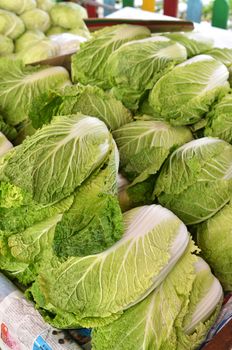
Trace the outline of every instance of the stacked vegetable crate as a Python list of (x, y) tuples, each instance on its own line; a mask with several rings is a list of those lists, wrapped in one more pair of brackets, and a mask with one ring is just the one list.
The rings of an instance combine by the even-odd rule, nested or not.
[[(196, 33), (172, 33), (152, 35), (146, 27), (125, 24), (106, 28), (93, 34), (72, 57), (71, 77), (64, 67), (25, 66), (23, 62), (6, 58), (0, 59), (0, 106), (2, 118), (0, 205), (1, 209), (0, 266), (4, 273), (26, 286), (26, 295), (33, 300), (43, 316), (52, 326), (63, 329), (86, 327), (92, 329), (92, 348), (96, 350), (112, 349), (195, 349), (201, 344), (220, 311), (224, 291), (232, 289), (231, 250), (232, 136), (230, 112), (231, 100), (229, 74), (232, 54), (230, 50), (214, 49), (213, 41)], [(10, 138), (15, 147), (5, 137)]]

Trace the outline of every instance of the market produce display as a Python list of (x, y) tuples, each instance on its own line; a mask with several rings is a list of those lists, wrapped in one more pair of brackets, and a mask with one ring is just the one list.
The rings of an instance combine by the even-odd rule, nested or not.
[[(87, 15), (86, 10), (78, 4), (69, 2), (61, 2), (57, 4), (54, 0), (0, 0), (0, 56), (10, 56), (11, 59), (20, 59), (26, 64), (43, 60), (52, 57), (76, 51), (82, 42), (89, 38), (90, 34), (83, 20)], [(62, 33), (66, 33), (65, 37)]]
[[(47, 322), (60, 329), (87, 327), (92, 329), (92, 350), (182, 350), (197, 349), (214, 323), (220, 310), (224, 291), (232, 291), (231, 272), (232, 260), (231, 245), (232, 152), (231, 93), (229, 79), (229, 51), (224, 54), (213, 47), (213, 42), (194, 34), (152, 35), (147, 28), (129, 25), (107, 27), (93, 34), (72, 57), (71, 74), (64, 67), (30, 66), (19, 60), (0, 58), (0, 138), (0, 269), (10, 278), (18, 281), (26, 290), (26, 295), (35, 305)], [(49, 6), (49, 1), (37, 1), (37, 8), (32, 0), (30, 11), (49, 7), (54, 28), (62, 26), (70, 31), (71, 19), (67, 24), (62, 17), (65, 4)], [(16, 45), (31, 50), (26, 42), (43, 41), (43, 34), (29, 30)], [(74, 24), (77, 15), (75, 5), (66, 5)], [(14, 13), (23, 17), (20, 5)], [(5, 6), (4, 11), (13, 11)]]

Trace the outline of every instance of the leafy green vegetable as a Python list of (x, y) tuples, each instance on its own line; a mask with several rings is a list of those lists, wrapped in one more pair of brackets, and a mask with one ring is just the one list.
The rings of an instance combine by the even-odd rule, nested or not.
[(29, 193), (34, 200), (43, 204), (48, 204), (58, 201), (71, 194), (92, 172), (100, 167), (107, 157), (111, 146), (111, 137), (105, 125), (96, 118), (85, 116), (77, 113), (77, 115), (58, 117), (54, 119), (50, 125), (46, 126), (39, 130), (33, 135), (25, 140), (23, 144), (18, 147), (16, 151), (8, 160), (4, 169), (4, 173), (11, 183), (19, 187)]
[(144, 300), (127, 310), (123, 314), (119, 319), (108, 325), (103, 327), (99, 327), (94, 330), (92, 344), (94, 350), (105, 350), (112, 349), (117, 350), (152, 349), (161, 350), (159, 349), (172, 350), (177, 349), (177, 345), (178, 341), (176, 327), (176, 320), (182, 309), (187, 309), (188, 295), (191, 290), (194, 278), (194, 269), (193, 264), (196, 259), (194, 255), (188, 253), (184, 255), (159, 287)]
[(7, 239), (2, 238), (2, 234), (0, 230), (0, 267), (1, 271), (5, 269), (5, 273), (15, 279), (16, 278), (23, 284), (27, 285), (29, 283), (34, 280), (35, 276), (34, 271), (29, 270), (28, 264), (18, 262), (11, 256), (7, 242)]
[(62, 27), (66, 29), (69, 29), (77, 27), (78, 25), (81, 26), (83, 21), (82, 20), (83, 18), (87, 18), (87, 14), (86, 9), (76, 3), (70, 2), (66, 3), (64, 2), (60, 2), (62, 3), (55, 4), (51, 9), (50, 14), (53, 25)]
[(0, 83), (0, 101), (1, 109), (4, 114), (5, 120), (9, 125), (16, 125), (28, 118), (29, 107), (35, 97), (48, 90), (54, 88), (60, 88), (70, 83), (69, 75), (66, 69), (62, 67), (34, 66), (36, 67), (28, 66), (26, 67), (21, 61), (17, 61), (6, 58), (2, 58), (0, 61), (0, 74), (1, 78)]
[(54, 250), (58, 256), (84, 256), (98, 253), (113, 245), (118, 240), (121, 238), (123, 232), (122, 217), (121, 211), (117, 199), (117, 176), (119, 163), (118, 152), (115, 146), (115, 148), (110, 156), (108, 163), (98, 172), (94, 174), (76, 191), (73, 203), (69, 210), (64, 214), (62, 219), (56, 227), (54, 241)]
[(27, 30), (39, 30), (43, 32), (46, 32), (49, 28), (51, 25), (51, 21), (48, 13), (40, 9), (36, 8), (23, 12), (23, 13), (20, 17), (24, 23)]
[(232, 117), (231, 119), (232, 113), (232, 94), (228, 94), (220, 100), (218, 104), (216, 104), (214, 108), (208, 113), (207, 118), (207, 123), (204, 132), (205, 136), (210, 136), (217, 137), (226, 141), (230, 143), (232, 143)]
[(232, 63), (232, 49), (226, 48), (214, 48), (207, 52), (207, 55), (209, 55), (216, 59), (217, 60), (221, 62), (227, 66), (230, 66)]
[[(42, 307), (58, 312), (58, 317), (62, 310), (63, 320), (69, 321), (72, 316), (77, 319), (76, 323), (85, 326), (99, 325), (108, 323), (120, 316), (123, 310), (131, 306), (147, 296), (152, 290), (160, 284), (184, 252), (189, 242), (189, 236), (186, 228), (180, 220), (168, 210), (159, 206), (152, 205), (134, 209), (124, 214), (125, 233), (121, 239), (113, 246), (100, 254), (83, 257), (72, 257), (63, 263), (56, 263), (50, 268), (44, 270), (38, 279), (40, 292), (45, 300)], [(52, 323), (59, 327), (58, 320), (54, 317)], [(66, 328), (71, 325), (66, 324)]]
[(55, 204), (47, 205), (43, 205), (39, 204), (32, 200), (28, 194), (17, 187), (6, 182), (2, 181), (0, 187), (0, 204), (1, 208), (0, 217), (1, 218), (0, 225), (0, 229), (5, 235), (9, 236), (16, 233), (21, 232), (32, 226), (49, 218), (57, 214), (63, 213), (66, 210), (72, 205), (74, 197), (70, 196), (63, 200)]
[(36, 1), (34, 0), (13, 0), (15, 1), (7, 0), (0, 0), (0, 8), (6, 10), (13, 12), (17, 14), (20, 14), (28, 10), (30, 10), (36, 7)]
[(111, 54), (123, 44), (132, 40), (145, 38), (150, 36), (150, 31), (146, 28), (142, 26), (134, 26), (124, 24), (126, 25), (121, 25), (109, 27), (103, 29), (95, 32), (90, 40), (82, 44), (80, 49), (76, 54), (72, 56), (72, 76), (73, 82), (79, 82), (85, 85), (90, 84), (105, 88), (110, 87), (107, 78), (108, 74), (107, 61)]
[(190, 130), (186, 127), (174, 127), (167, 123), (156, 121), (146, 121), (138, 120), (125, 125), (114, 131), (113, 135), (118, 146), (120, 154), (120, 165), (121, 171), (130, 181), (134, 181), (136, 183), (146, 180), (149, 176), (154, 174), (158, 171), (165, 160), (172, 151), (179, 146), (193, 139)]
[(214, 40), (206, 36), (201, 33), (195, 32), (188, 32), (186, 33), (178, 32), (175, 33), (170, 33), (164, 34), (165, 36), (174, 41), (178, 42), (186, 48), (188, 58), (204, 53), (209, 50), (213, 49)]
[(232, 282), (231, 259), (232, 252), (231, 239), (232, 233), (231, 229), (232, 225), (232, 204), (230, 203), (223, 208), (215, 215), (211, 218), (205, 222), (197, 226), (197, 242), (201, 250), (203, 256), (208, 262), (224, 287), (225, 290), (232, 290)]
[[(19, 18), (21, 17), (16, 16), (14, 13), (0, 9), (1, 22), (0, 23), (0, 34), (2, 34), (11, 38), (12, 39), (16, 39), (21, 35), (22, 35), (25, 30), (25, 27), (23, 21)], [(0, 7), (1, 9), (1, 5)]]
[(97, 117), (101, 120), (112, 130), (116, 129), (132, 120), (132, 116), (129, 110), (126, 109), (121, 102), (117, 100), (110, 94), (97, 87), (90, 86), (90, 85), (85, 86), (77, 84), (79, 85), (68, 86), (62, 91), (50, 91), (47, 93), (41, 94), (38, 98), (33, 101), (29, 115), (30, 118), (34, 127), (38, 128), (45, 124), (49, 123), (52, 119), (52, 116), (73, 114), (80, 112), (84, 114)]
[(43, 32), (38, 30), (34, 30), (32, 31), (28, 31), (26, 32), (16, 40), (15, 45), (15, 52), (18, 52), (26, 49), (45, 38), (45, 36)]
[(34, 281), (39, 272), (40, 268), (45, 267), (53, 256), (52, 246), (55, 226), (61, 219), (64, 212), (69, 209), (73, 201), (73, 195), (67, 198), (54, 205), (44, 206), (38, 204), (31, 200), (28, 195), (16, 187), (3, 182), (1, 182), (0, 193), (0, 203), (1, 207), (0, 216), (1, 220), (0, 229), (0, 268), (4, 270), (8, 273), (13, 274), (14, 278), (18, 278), (24, 285)]
[(18, 52), (17, 56), (17, 60), (18, 59), (22, 60), (24, 64), (28, 64), (37, 62), (42, 61), (55, 56), (59, 55), (60, 47), (58, 43), (56, 43), (49, 39), (45, 38), (46, 39), (42, 40), (36, 42), (30, 46)]
[(62, 213), (36, 224), (22, 232), (12, 235), (8, 239), (8, 244), (12, 257), (18, 262), (27, 264), (30, 270), (34, 272), (33, 281), (41, 268), (44, 267), (44, 269), (49, 262), (53, 255), (52, 244), (54, 235), (54, 231), (57, 223), (62, 219)]
[(156, 114), (163, 117), (163, 119), (168, 120), (174, 125), (183, 125), (192, 124), (200, 120), (202, 116), (208, 112), (212, 104), (213, 104), (220, 94), (227, 92), (229, 86), (227, 81), (229, 74), (227, 68), (221, 63), (209, 56), (205, 55), (198, 55), (175, 67), (172, 71), (163, 76), (156, 84), (150, 94), (149, 102)]
[(121, 101), (129, 108), (136, 110), (138, 107), (139, 101), (146, 91), (152, 89), (154, 85), (160, 77), (173, 68), (177, 64), (186, 60), (187, 56), (185, 48), (181, 45), (161, 36), (156, 36), (154, 37), (133, 41), (125, 44), (111, 54), (107, 63), (107, 70), (113, 93)]
[(185, 224), (189, 225), (203, 222), (215, 214), (229, 202), (232, 192), (232, 146), (226, 142), (215, 138), (207, 137), (192, 141), (182, 146), (175, 151), (165, 163), (157, 180), (155, 186), (154, 194), (157, 196), (160, 203), (174, 212)]

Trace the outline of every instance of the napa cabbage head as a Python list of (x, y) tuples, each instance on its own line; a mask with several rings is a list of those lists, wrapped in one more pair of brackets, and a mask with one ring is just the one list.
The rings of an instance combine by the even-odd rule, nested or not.
[(35, 31), (27, 31), (22, 35), (15, 41), (15, 52), (21, 51), (28, 48), (38, 42), (44, 39), (45, 39), (45, 35), (42, 31), (38, 30), (33, 30)]
[(158, 172), (168, 156), (178, 147), (192, 139), (191, 131), (186, 127), (172, 127), (169, 123), (151, 120), (138, 120), (125, 125), (114, 131), (113, 135), (119, 148), (120, 156), (120, 170), (125, 177), (131, 182), (125, 186), (120, 186), (119, 193), (120, 204), (123, 211), (140, 205), (149, 204), (153, 202), (152, 194)]
[(1, 19), (0, 26), (0, 34), (7, 36), (12, 39), (14, 40), (24, 33), (25, 29), (25, 26), (22, 20), (18, 16), (11, 12), (4, 10), (0, 9), (0, 15)]
[(175, 125), (184, 125), (193, 124), (199, 121), (210, 109), (212, 105), (221, 95), (226, 93), (229, 87), (228, 81), (229, 73), (225, 65), (208, 55), (198, 55), (178, 65), (170, 72), (165, 75), (156, 83), (149, 96), (149, 102), (155, 114), (159, 116)]
[(42, 204), (50, 204), (58, 201), (73, 193), (76, 188), (94, 171), (98, 169), (107, 158), (112, 145), (112, 138), (105, 124), (98, 119), (80, 114), (56, 117), (52, 123), (40, 129), (33, 135), (25, 140), (22, 145), (18, 146), (15, 151), (7, 161), (3, 168), (4, 175), (8, 180), (9, 183), (19, 187), (30, 195), (32, 199)]
[(206, 220), (214, 215), (229, 202), (232, 194), (232, 145), (220, 139), (209, 137), (205, 137), (187, 143), (179, 148), (171, 155), (162, 168), (155, 185), (154, 195), (158, 197), (158, 202), (171, 210), (188, 225), (199, 223)]
[(222, 284), (225, 290), (232, 291), (232, 274), (231, 270), (232, 248), (232, 203), (230, 202), (215, 215), (211, 218), (201, 224), (197, 225), (197, 242), (200, 248), (202, 256), (206, 259), (212, 268), (215, 274), (218, 278)]
[(46, 32), (49, 28), (51, 26), (51, 22), (49, 14), (41, 9), (35, 8), (36, 9), (29, 10), (24, 12), (20, 17), (24, 23), (27, 30), (39, 30), (43, 32)]
[(78, 26), (82, 26), (83, 20), (85, 18), (87, 18), (87, 12), (85, 8), (76, 3), (71, 2), (65, 3), (67, 2), (63, 2), (56, 4), (51, 8), (50, 13), (52, 24), (55, 26), (59, 26), (68, 29), (74, 28)]
[(187, 59), (187, 54), (185, 48), (181, 45), (161, 36), (154, 36), (154, 37), (133, 41), (125, 44), (111, 54), (107, 63), (107, 72), (112, 89), (113, 94), (120, 100), (130, 109), (137, 109), (140, 101), (146, 91), (152, 89), (157, 80), (163, 75), (172, 69), (175, 65), (184, 61)]
[(72, 56), (72, 78), (75, 83), (79, 82), (85, 85), (90, 84), (105, 88), (110, 87), (107, 77), (108, 76), (107, 61), (112, 53), (125, 43), (134, 40), (150, 37), (150, 31), (146, 27), (140, 26), (136, 26), (124, 24), (125, 25), (118, 25), (104, 28), (92, 34), (92, 38), (85, 43), (82, 44), (80, 49), (76, 54)]
[(44, 40), (39, 40), (34, 42), (34, 44), (30, 45), (31, 46), (25, 48), (21, 51), (19, 51), (17, 55), (17, 59), (21, 60), (25, 65), (32, 63), (39, 62), (55, 56), (59, 55), (60, 51), (60, 45), (57, 43), (47, 38), (42, 39)]
[(230, 143), (232, 143), (232, 117), (231, 119), (232, 111), (232, 94), (228, 94), (222, 98), (214, 107), (208, 114), (206, 117), (207, 123), (204, 130), (204, 135), (207, 136), (217, 137), (226, 141)]
[(2, 113), (4, 113), (5, 121), (11, 125), (16, 125), (28, 118), (29, 107), (36, 96), (40, 95), (41, 93), (53, 88), (63, 88), (66, 84), (71, 84), (68, 71), (64, 67), (34, 66), (25, 66), (21, 60), (12, 60), (8, 58), (2, 58), (0, 61), (0, 76), (2, 77), (0, 83), (0, 102)]
[(147, 350), (154, 348), (158, 350), (192, 349), (196, 349), (200, 344), (209, 330), (218, 314), (223, 294), (222, 289), (219, 283), (214, 277), (211, 272), (208, 265), (204, 262), (199, 263), (199, 258), (192, 253), (196, 248), (191, 244), (188, 250), (177, 263), (159, 287), (158, 287), (142, 301), (124, 312), (120, 318), (108, 325), (94, 329), (92, 336), (92, 345), (94, 350), (120, 349), (127, 350), (131, 350), (139, 348)]
[(127, 124), (116, 130), (113, 133), (114, 138), (118, 146), (120, 154), (120, 165), (121, 171), (130, 181), (134, 181), (134, 183), (145, 181), (149, 176), (158, 172), (167, 157), (174, 149), (187, 142), (192, 140), (192, 135), (190, 130), (186, 127), (174, 127), (166, 122), (147, 120), (137, 120), (128, 124)]
[(57, 263), (41, 272), (36, 284), (34, 296), (39, 306), (48, 311), (52, 311), (54, 317), (48, 320), (59, 328), (62, 324), (66, 328), (74, 325), (93, 326), (99, 326), (111, 322), (122, 314), (123, 310), (127, 309), (146, 297), (153, 290), (159, 286), (188, 247), (189, 235), (185, 226), (177, 217), (168, 210), (156, 205), (135, 208), (123, 214), (125, 231), (121, 239), (110, 248), (98, 254), (81, 257), (71, 257), (64, 262)]

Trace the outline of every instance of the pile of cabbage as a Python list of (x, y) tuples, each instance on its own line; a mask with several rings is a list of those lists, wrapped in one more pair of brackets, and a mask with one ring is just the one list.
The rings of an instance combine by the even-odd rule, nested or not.
[(89, 33), (83, 19), (87, 17), (87, 13), (85, 9), (76, 3), (68, 2), (61, 2), (56, 4), (54, 0), (0, 0), (0, 56), (9, 56), (20, 59), (25, 63), (37, 62), (54, 56), (58, 56), (67, 53), (74, 53), (79, 47), (81, 42), (84, 42), (89, 37)]
[(64, 67), (26, 66), (22, 61), (6, 59), (0, 60), (0, 106), (1, 115), (0, 124), (0, 269), (11, 278), (17, 280), (26, 287), (26, 294), (36, 305), (47, 322), (58, 328), (65, 329), (83, 327), (92, 328), (92, 349), (97, 350), (151, 350), (198, 349), (219, 314), (224, 291), (232, 291), (232, 231), (232, 143), (232, 102), (229, 77), (232, 54), (229, 49), (214, 48), (212, 41), (196, 33), (152, 35), (146, 27), (123, 25), (103, 29), (93, 34), (92, 38), (81, 45), (80, 50), (72, 56), (71, 77)]

